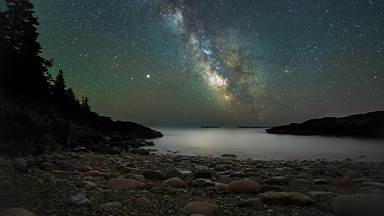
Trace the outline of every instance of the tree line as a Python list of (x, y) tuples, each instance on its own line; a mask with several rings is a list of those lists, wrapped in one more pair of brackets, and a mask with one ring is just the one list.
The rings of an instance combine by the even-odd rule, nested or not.
[(28, 0), (4, 0), (7, 7), (5, 11), (0, 11), (0, 86), (6, 93), (30, 103), (54, 105), (63, 111), (72, 113), (80, 111), (85, 112), (90, 112), (89, 102), (87, 97), (83, 97), (80, 101), (76, 96), (72, 89), (66, 86), (62, 69), (54, 80), (48, 71), (53, 66), (53, 59), (48, 60), (41, 56), (42, 48), (37, 39), (39, 35), (37, 28), (39, 24), (38, 20), (34, 15), (33, 4)]

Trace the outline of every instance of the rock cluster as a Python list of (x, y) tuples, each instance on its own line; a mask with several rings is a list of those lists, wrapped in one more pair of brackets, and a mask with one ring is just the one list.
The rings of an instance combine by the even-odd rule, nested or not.
[(173, 215), (177, 216), (190, 215), (259, 215), (263, 216), (284, 215), (321, 215), (352, 216), (369, 215), (376, 216), (383, 215), (384, 173), (384, 163), (364, 162), (357, 162), (349, 160), (337, 161), (318, 160), (314, 161), (272, 161), (240, 160), (233, 156), (217, 157), (208, 157), (169, 155), (145, 155), (128, 153), (114, 154), (103, 154), (79, 152), (66, 152), (19, 158), (0, 158), (0, 216), (7, 215), (122, 215)]

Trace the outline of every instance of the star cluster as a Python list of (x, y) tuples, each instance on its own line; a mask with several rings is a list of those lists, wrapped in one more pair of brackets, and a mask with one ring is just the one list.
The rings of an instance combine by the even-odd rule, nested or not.
[(340, 115), (384, 109), (384, 11), (384, 1), (374, 0), (184, 0), (32, 0), (41, 24), (39, 28), (40, 35), (39, 39), (44, 48), (43, 56), (55, 58), (55, 65), (51, 72), (55, 74), (59, 68), (63, 69), (69, 85), (82, 95), (88, 95), (94, 110), (117, 119), (138, 121), (152, 125), (197, 125), (212, 124), (233, 126), (244, 125), (271, 125), (329, 115)]

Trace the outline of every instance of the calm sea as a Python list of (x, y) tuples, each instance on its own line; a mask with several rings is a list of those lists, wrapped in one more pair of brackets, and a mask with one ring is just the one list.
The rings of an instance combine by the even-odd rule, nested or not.
[(310, 136), (280, 135), (269, 134), (265, 133), (264, 129), (227, 129), (221, 128), (217, 129), (165, 128), (158, 128), (164, 135), (165, 137), (153, 140), (156, 146), (150, 148), (155, 149), (160, 153), (172, 153), (189, 155), (219, 156), (225, 153), (232, 153), (237, 155), (241, 158), (250, 158), (263, 160), (310, 159), (330, 159), (328, 160), (350, 159), (366, 161), (384, 161), (384, 140), (370, 139), (365, 139), (346, 137)]

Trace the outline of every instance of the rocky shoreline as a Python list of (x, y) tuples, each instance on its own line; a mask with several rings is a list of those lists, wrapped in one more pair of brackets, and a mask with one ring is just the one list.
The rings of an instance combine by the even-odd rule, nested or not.
[(382, 215), (384, 208), (377, 204), (383, 201), (384, 191), (384, 162), (358, 162), (350, 160), (336, 161), (317, 160), (311, 161), (274, 161), (238, 160), (235, 155), (226, 154), (221, 157), (207, 157), (172, 155), (148, 155), (148, 151), (132, 151), (113, 155), (107, 154), (80, 152), (69, 152), (45, 154), (39, 156), (19, 158), (0, 158), (0, 215), (175, 215), (251, 215), (269, 216), (286, 215), (359, 215), (354, 213), (363, 210), (372, 213), (366, 215)]

